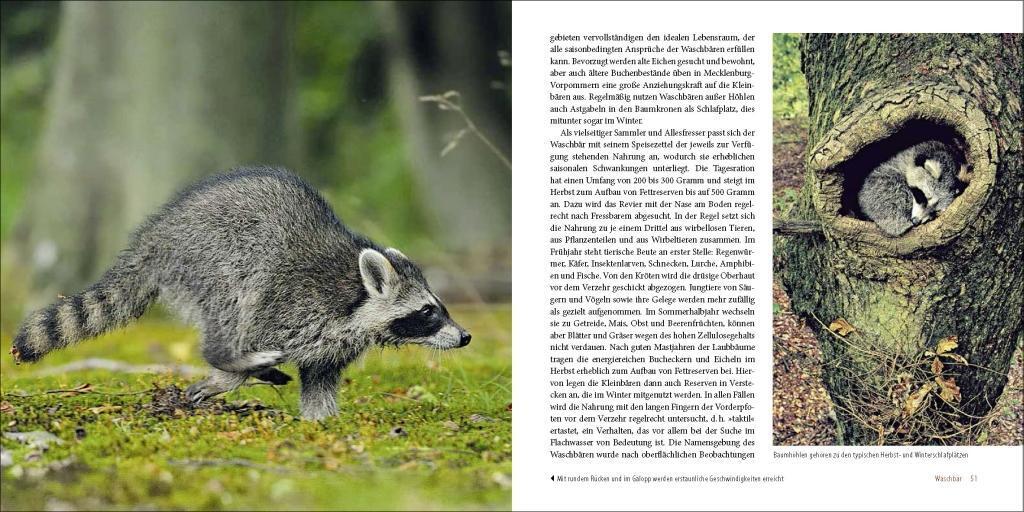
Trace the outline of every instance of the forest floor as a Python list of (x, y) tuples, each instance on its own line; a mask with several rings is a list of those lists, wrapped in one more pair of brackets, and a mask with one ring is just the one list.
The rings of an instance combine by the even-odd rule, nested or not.
[[(808, 327), (791, 310), (788, 296), (776, 280), (773, 284), (774, 316), (773, 320), (774, 338), (773, 367), (773, 441), (775, 445), (832, 445), (836, 443), (833, 405), (822, 381), (822, 355), (817, 339)], [(806, 147), (807, 118), (787, 119), (776, 119), (774, 125), (774, 190), (776, 215), (784, 211), (795, 198), (804, 178), (803, 160)], [(978, 437), (968, 444), (993, 445), (1020, 445), (1024, 439), (1024, 355), (1019, 345), (1014, 355), (1008, 382), (1001, 397)]]
[[(452, 307), (452, 316), (474, 333), (474, 342), (464, 349), (440, 353), (417, 348), (371, 351), (346, 371), (339, 395), (340, 415), (319, 423), (298, 419), (298, 379), (284, 386), (248, 385), (198, 408), (183, 399), (182, 390), (204, 373), (195, 331), (153, 315), (130, 327), (48, 356), (40, 364), (15, 366), (6, 352), (0, 357), (0, 420), (4, 432), (0, 457), (3, 468), (1, 510), (144, 509), (507, 509), (511, 504), (511, 307), (503, 306)], [(93, 357), (134, 365), (160, 364), (163, 371), (131, 373), (132, 368), (100, 369)], [(9, 348), (11, 337), (5, 333), (1, 346)], [(297, 378), (294, 367), (284, 366), (285, 372)]]

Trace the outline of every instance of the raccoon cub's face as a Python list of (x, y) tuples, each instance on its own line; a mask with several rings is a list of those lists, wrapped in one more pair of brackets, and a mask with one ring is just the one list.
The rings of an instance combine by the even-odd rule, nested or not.
[(906, 171), (905, 175), (912, 195), (912, 220), (914, 225), (919, 225), (930, 220), (950, 206), (953, 201), (962, 191), (963, 187), (957, 176), (954, 162), (951, 157), (939, 158), (934, 158), (924, 154), (918, 154), (915, 159), (913, 167)]
[(387, 256), (373, 249), (365, 249), (360, 253), (359, 262), (360, 273), (368, 295), (367, 300), (359, 309), (373, 325), (368, 331), (376, 334), (378, 344), (398, 346), (408, 344), (417, 344), (440, 349), (448, 349), (466, 346), (471, 341), (471, 335), (451, 319), (446, 308), (428, 287), (418, 268), (400, 252), (394, 249), (386, 249)]
[(963, 190), (963, 185), (957, 177), (959, 169), (953, 156), (947, 151), (939, 153), (933, 151), (931, 154), (923, 153), (916, 155), (914, 164), (918, 169), (917, 174), (924, 177), (917, 180), (922, 182), (919, 187), (924, 196), (926, 208), (930, 211), (937, 213), (944, 211)]

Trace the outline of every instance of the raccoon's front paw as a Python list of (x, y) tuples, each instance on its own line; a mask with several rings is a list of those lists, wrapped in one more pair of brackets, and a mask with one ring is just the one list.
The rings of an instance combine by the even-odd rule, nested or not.
[(198, 404), (202, 402), (206, 399), (216, 395), (217, 393), (208, 386), (208, 382), (205, 379), (192, 384), (185, 390), (186, 398), (193, 404)]

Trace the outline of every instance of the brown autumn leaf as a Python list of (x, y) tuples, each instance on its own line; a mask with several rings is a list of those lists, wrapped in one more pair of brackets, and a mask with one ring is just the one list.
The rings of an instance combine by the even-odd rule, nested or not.
[(940, 389), (939, 395), (942, 400), (947, 402), (959, 402), (961, 398), (960, 388), (956, 384), (953, 378), (943, 378), (938, 376), (934, 378)]
[(928, 382), (915, 392), (909, 396), (906, 402), (904, 403), (903, 412), (904, 417), (912, 416), (921, 406), (929, 393), (934, 389), (936, 385), (930, 382)]
[(829, 324), (829, 330), (838, 334), (841, 336), (845, 336), (857, 330), (843, 318), (839, 318)]
[(961, 364), (968, 364), (967, 359), (962, 356), (958, 354), (952, 353), (944, 353), (939, 355), (943, 357), (949, 358)]
[(931, 370), (933, 374), (937, 377), (942, 375), (942, 371), (944, 366), (942, 362), (940, 361), (938, 357), (934, 357), (931, 366)]
[(5, 414), (12, 414), (14, 411), (14, 407), (10, 402), (6, 401), (2, 401), (0, 404), (0, 413)]
[(958, 339), (956, 335), (952, 336), (949, 336), (938, 341), (936, 345), (935, 352), (940, 355), (944, 354), (953, 350), (958, 347)]

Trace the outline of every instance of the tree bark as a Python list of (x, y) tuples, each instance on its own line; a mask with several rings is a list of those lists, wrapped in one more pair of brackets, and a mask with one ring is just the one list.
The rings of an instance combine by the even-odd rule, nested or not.
[[(803, 41), (803, 68), (809, 88), (810, 119), (806, 182), (798, 202), (789, 215), (791, 220), (821, 223), (824, 235), (777, 238), (777, 270), (795, 308), (817, 332), (825, 359), (825, 384), (836, 406), (841, 443), (851, 444), (964, 442), (971, 422), (989, 411), (1003, 390), (1013, 351), (1022, 339), (1024, 300), (1024, 221), (1024, 166), (1022, 160), (1021, 78), (1024, 74), (1020, 34), (990, 35), (844, 35), (810, 34)], [(857, 217), (849, 203), (855, 195), (853, 175), (869, 169), (869, 163), (889, 148), (934, 136), (961, 147), (969, 170), (969, 185), (950, 207), (934, 220), (895, 238), (885, 237), (872, 222)], [(947, 432), (911, 432), (908, 426), (923, 413), (909, 403), (922, 388), (934, 414), (955, 419)], [(938, 396), (940, 379), (953, 378), (961, 399)], [(953, 335), (960, 345), (946, 355), (935, 355), (936, 343)], [(845, 334), (828, 330), (829, 323), (843, 318), (857, 331)], [(934, 358), (941, 362), (939, 374), (927, 369)]]
[(101, 273), (128, 239), (131, 229), (182, 186), (200, 176), (244, 164), (292, 165), (295, 121), (290, 114), (290, 76), (286, 6), (266, 3), (151, 3), (76, 2), (63, 4), (54, 77), (42, 142), (39, 167), (28, 192), (27, 213), (20, 228), (25, 256), (32, 265), (34, 288), (42, 291), (32, 302), (49, 302), (55, 293), (71, 293)]

